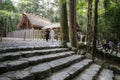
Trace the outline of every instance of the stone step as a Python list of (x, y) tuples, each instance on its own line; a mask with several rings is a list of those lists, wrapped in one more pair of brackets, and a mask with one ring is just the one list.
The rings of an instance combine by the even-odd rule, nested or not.
[(92, 63), (92, 60), (88, 59), (85, 59), (83, 60), (68, 67), (64, 69), (61, 70), (61, 71), (51, 74), (53, 75), (48, 78), (44, 80), (69, 80), (74, 76), (83, 70)]
[(13, 80), (7, 77), (0, 77), (0, 80)]
[(39, 64), (40, 63), (49, 61), (61, 58), (65, 57), (70, 56), (75, 53), (72, 51), (66, 51), (68, 52), (63, 52), (55, 54), (51, 54), (47, 55), (37, 56), (26, 58), (22, 58), (18, 60), (10, 61), (0, 62), (0, 74), (5, 72), (10, 71), (21, 69), (25, 68), (31, 65)]
[(0, 53), (13, 52), (22, 51), (35, 50), (50, 49), (59, 48), (61, 47), (59, 46), (52, 46), (48, 47), (50, 46), (46, 47), (41, 47), (37, 46), (39, 47), (35, 46), (21, 46), (19, 47), (12, 47), (4, 48), (0, 48)]
[(92, 64), (91, 66), (84, 71), (78, 75), (73, 79), (71, 80), (96, 80), (95, 77), (97, 76), (97, 72), (98, 74), (101, 68), (101, 66), (96, 64)]
[(71, 64), (81, 60), (84, 56), (82, 55), (73, 55), (71, 56), (59, 59), (53, 61), (47, 62), (33, 66), (31, 66), (25, 69), (15, 71), (11, 71), (3, 74), (1, 75), (0, 76), (1, 77), (10, 78), (12, 80), (35, 80), (35, 78), (40, 78), (38, 79), (43, 80), (43, 78), (44, 78), (51, 75), (52, 73), (53, 72), (58, 71), (63, 68), (67, 66), (71, 65)]
[(114, 76), (113, 71), (108, 69), (103, 69), (100, 73), (100, 75), (99, 75), (97, 80), (113, 80)]
[(29, 57), (39, 55), (44, 55), (54, 53), (68, 51), (68, 49), (66, 48), (54, 48), (56, 49), (51, 49), (39, 50), (25, 51), (12, 52), (1, 54), (0, 55), (0, 62), (10, 60), (16, 60), (22, 57)]
[[(74, 56), (67, 57), (64, 59), (62, 59), (50, 62), (51, 63), (47, 63), (52, 67), (52, 72), (55, 72), (61, 69), (69, 66), (74, 63), (78, 62), (83, 59), (86, 58), (82, 55), (72, 55)], [(62, 66), (60, 65), (65, 64)]]

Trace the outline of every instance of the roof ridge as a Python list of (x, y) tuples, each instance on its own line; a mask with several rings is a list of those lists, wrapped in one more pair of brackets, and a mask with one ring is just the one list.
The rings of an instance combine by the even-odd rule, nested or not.
[(43, 20), (48, 21), (51, 23), (52, 22), (48, 19), (38, 15), (29, 14), (27, 13), (22, 13), (27, 16), (31, 16), (35, 18)]

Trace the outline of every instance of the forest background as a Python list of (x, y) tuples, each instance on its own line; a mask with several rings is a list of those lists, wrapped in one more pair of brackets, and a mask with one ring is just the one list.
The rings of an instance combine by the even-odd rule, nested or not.
[[(52, 22), (60, 22), (60, 5), (59, 7), (60, 1), (58, 0), (0, 0), (0, 31), (1, 29), (4, 35), (2, 36), (6, 36), (7, 33), (13, 31), (18, 30), (17, 26), (22, 16), (22, 13), (26, 12), (27, 13), (44, 17), (48, 19)], [(105, 39), (112, 40), (116, 42), (119, 41), (120, 37), (119, 34), (120, 36), (120, 0), (99, 0), (98, 11), (98, 28), (97, 37), (98, 35), (100, 39)], [(78, 24), (80, 28), (80, 32), (83, 34), (86, 34), (87, 30), (87, 24), (88, 6), (88, 0), (77, 0), (76, 9), (77, 15), (77, 24)], [(94, 1), (94, 0), (92, 4), (94, 5)], [(92, 24), (93, 22), (93, 17), (92, 19)], [(94, 10), (94, 6), (92, 7)]]

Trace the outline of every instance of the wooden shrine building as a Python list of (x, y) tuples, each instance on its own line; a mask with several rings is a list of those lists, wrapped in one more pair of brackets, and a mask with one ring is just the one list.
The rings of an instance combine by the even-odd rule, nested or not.
[[(24, 38), (22, 37), (29, 39), (45, 39), (45, 33), (46, 29), (50, 29), (49, 30), (52, 28), (55, 32), (55, 39), (59, 40), (57, 39), (61, 37), (60, 33), (61, 35), (60, 30), (61, 28), (60, 23), (53, 23), (48, 20), (48, 19), (40, 17), (41, 16), (37, 16), (30, 14), (24, 13), (23, 12), (22, 17), (17, 27), (20, 29), (20, 30), (12, 32), (9, 33), (8, 36), (9, 37)], [(77, 26), (77, 30), (79, 33), (80, 30), (78, 24)]]
[(26, 31), (33, 29), (35, 31), (31, 32), (30, 33), (30, 30), (28, 35), (33, 35), (35, 37), (36, 34), (38, 39), (38, 35), (39, 37), (40, 38), (46, 39), (45, 38), (45, 33), (46, 29), (49, 29), (50, 31), (51, 28), (54, 29), (55, 33), (55, 37), (57, 40), (58, 36), (57, 34), (61, 33), (60, 32), (60, 23), (51, 23), (48, 19), (40, 17), (41, 16), (36, 16), (31, 14), (23, 13), (22, 15), (22, 19), (20, 21), (18, 25), (18, 28), (21, 30), (28, 30)]
[(23, 29), (33, 29), (31, 28), (36, 29), (37, 29), (41, 30), (44, 26), (52, 24), (48, 19), (43, 18), (39, 16), (35, 16), (30, 14), (24, 13), (23, 14), (22, 19), (20, 21), (18, 25), (18, 28)]

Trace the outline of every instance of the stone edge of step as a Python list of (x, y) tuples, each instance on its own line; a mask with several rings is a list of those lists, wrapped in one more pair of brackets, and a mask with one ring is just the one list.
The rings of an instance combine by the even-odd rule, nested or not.
[[(52, 67), (48, 64), (48, 61), (47, 64), (48, 66), (50, 66), (50, 70), (47, 70), (47, 71), (50, 71), (50, 74), (48, 72), (44, 71), (43, 72), (39, 72), (39, 73), (42, 73), (42, 74), (36, 74), (40, 76), (40, 75), (43, 75), (43, 73), (46, 74), (46, 76), (50, 76), (51, 72), (52, 71), (53, 67)], [(1, 75), (1, 77), (9, 77), (10, 78), (10, 75), (12, 75), (10, 72), (8, 72)], [(34, 77), (36, 73), (38, 73), (37, 71), (36, 73), (32, 73), (31, 71), (30, 76), (31, 74), (34, 74)], [(11, 79), (14, 79), (15, 78), (15, 76), (14, 77), (11, 77)], [(45, 63), (39, 64), (38, 65), (35, 65), (38, 66), (38, 65), (41, 65)], [(61, 64), (62, 67), (64, 64), (66, 64), (66, 63)], [(43, 76), (38, 78), (43, 78)], [(14, 72), (15, 75), (15, 71), (11, 71)], [(68, 61), (68, 62), (71, 62), (71, 61)], [(25, 69), (22, 70), (24, 71)], [(33, 66), (34, 68), (35, 66)], [(64, 58), (65, 59), (65, 58)], [(77, 59), (78, 59), (78, 58)], [(75, 59), (76, 60), (76, 59)], [(74, 62), (74, 61), (73, 61)], [(48, 74), (49, 74), (49, 75)], [(26, 76), (27, 77), (27, 76)], [(45, 77), (45, 76), (44, 77)]]
[(34, 50), (46, 49), (59, 48), (61, 47), (59, 46), (53, 46), (45, 47), (41, 47), (29, 46), (21, 46), (19, 47), (15, 47), (3, 48), (0, 49), (0, 54), (8, 52), (12, 52), (21, 51)]
[[(64, 58), (74, 54), (75, 53), (71, 51), (68, 51), (68, 52), (64, 52), (65, 53), (65, 55), (60, 55), (63, 54), (63, 52), (60, 53), (60, 54), (57, 54), (57, 55), (56, 54), (50, 54), (45, 56), (45, 55), (43, 55), (43, 58), (41, 58), (35, 61), (33, 60), (33, 61), (29, 61), (30, 58), (34, 58), (34, 57), (41, 57), (41, 56), (33, 56), (33, 57), (30, 57), (24, 60), (24, 58), (18, 60), (10, 61), (10, 62), (15, 62), (15, 61), (27, 61), (27, 64), (23, 65), (24, 66), (26, 65), (26, 66), (32, 66), (32, 65), (36, 65), (42, 63), (42, 62), (47, 62), (48, 61), (56, 60), (56, 59)], [(16, 66), (20, 66), (21, 65), (22, 66), (22, 64), (20, 64), (15, 66), (15, 65), (13, 67), (12, 66), (10, 67), (10, 64), (9, 67), (8, 66), (7, 62), (6, 62), (6, 66), (1, 67), (1, 70), (4, 69), (3, 72), (0, 73), (1, 74), (6, 72), (10, 70), (11, 71), (17, 68)], [(51, 55), (56, 55), (56, 56), (53, 57)], [(46, 56), (48, 56), (46, 57)], [(38, 62), (37, 61), (38, 61)], [(5, 63), (5, 62), (4, 62)], [(7, 68), (8, 67), (8, 68)], [(22, 68), (22, 67), (21, 68)], [(23, 68), (24, 68), (24, 67)]]
[[(107, 74), (104, 74), (110, 76), (106, 73), (111, 73), (112, 75), (110, 80), (115, 80), (114, 79), (114, 72), (112, 70), (104, 68), (102, 68), (102, 70), (100, 72), (98, 78), (97, 76), (97, 80), (100, 80), (100, 78), (103, 78), (104, 72)], [(109, 79), (104, 78), (107, 80), (109, 80)], [(106, 75), (105, 77), (107, 77)], [(106, 70), (106, 71), (105, 72), (105, 70)]]
[[(21, 58), (21, 57), (31, 57), (36, 55), (45, 55), (45, 54), (52, 54), (52, 53), (64, 52), (64, 51), (68, 51), (68, 49), (67, 48), (55, 48), (55, 49), (47, 49), (48, 51), (45, 51), (45, 50), (34, 50), (30, 52), (30, 51), (25, 51), (25, 52), (24, 51), (16, 52), (16, 53), (12, 53), (11, 51), (10, 53), (0, 54), (2, 56), (0, 56), (0, 62), (2, 62), (2, 61), (7, 61), (7, 60), (15, 60)], [(57, 50), (58, 49), (58, 50)], [(7, 55), (8, 54), (8, 55)], [(15, 54), (16, 54), (16, 55)], [(13, 55), (13, 56), (12, 56)], [(10, 57), (11, 56), (11, 57)], [(12, 58), (11, 58), (12, 57)]]
[[(45, 80), (59, 80), (60, 79), (61, 80), (65, 79), (65, 80), (71, 80), (75, 75), (77, 75), (78, 73), (82, 72), (83, 69), (86, 69), (88, 67), (88, 65), (91, 65), (93, 61), (92, 60), (87, 61), (88, 59), (83, 59), (83, 60), (81, 60), (81, 61), (71, 65), (71, 66), (69, 66), (69, 67), (65, 68), (64, 69), (60, 70), (60, 72), (56, 72), (52, 74), (52, 75), (47, 78)], [(84, 61), (87, 61), (86, 64), (83, 64)], [(80, 64), (83, 65), (80, 67), (77, 66), (80, 65)], [(60, 77), (59, 75), (61, 75)], [(55, 76), (58, 75), (58, 76)], [(52, 78), (52, 77), (54, 77)], [(58, 79), (58, 78), (60, 78)]]
[[(84, 78), (84, 80), (88, 80), (86, 79), (87, 78), (87, 76), (85, 78), (83, 76), (88, 75), (88, 77), (90, 77), (90, 79), (89, 80), (98, 80), (94, 78), (97, 76), (97, 74), (98, 74), (102, 67), (99, 65), (94, 63), (93, 64), (89, 65), (89, 67), (86, 69), (82, 73), (80, 73), (73, 80), (76, 80), (76, 79), (78, 80), (82, 78), (83, 79)], [(89, 71), (91, 71), (92, 69), (93, 73), (91, 77), (91, 73)], [(97, 70), (96, 69), (93, 69), (97, 67)], [(97, 71), (97, 72), (96, 71)], [(96, 73), (95, 73), (96, 72)]]

